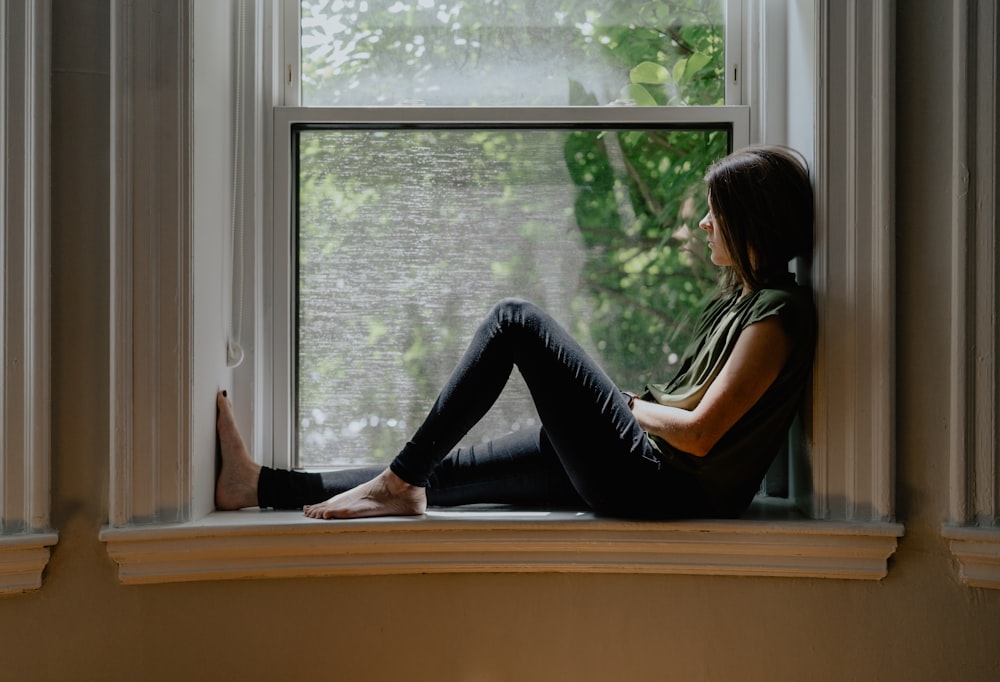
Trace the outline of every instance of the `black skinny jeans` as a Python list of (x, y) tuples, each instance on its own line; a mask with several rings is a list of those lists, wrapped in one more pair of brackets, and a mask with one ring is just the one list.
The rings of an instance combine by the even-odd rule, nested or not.
[[(541, 507), (588, 507), (602, 514), (631, 517), (674, 518), (706, 515), (710, 513), (696, 479), (675, 467), (651, 445), (617, 386), (558, 323), (534, 304), (509, 298), (496, 304), (477, 330), (470, 345), (421, 426), (392, 463), (389, 468), (407, 483), (427, 488), (429, 506), (446, 506), (476, 503), (499, 503)], [(262, 470), (258, 494), (261, 507), (296, 508), (327, 499), (379, 474), (381, 466), (319, 473)], [(502, 392), (515, 364), (524, 378), (540, 417), (541, 426), (476, 445), (454, 449), (462, 437), (486, 414)]]

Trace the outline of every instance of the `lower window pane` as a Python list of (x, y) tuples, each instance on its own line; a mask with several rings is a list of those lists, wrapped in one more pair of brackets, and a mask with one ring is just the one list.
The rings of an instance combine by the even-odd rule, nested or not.
[[(668, 380), (685, 345), (692, 317), (715, 291), (716, 274), (696, 224), (706, 211), (702, 177), (711, 162), (727, 153), (730, 135), (724, 130), (589, 131), (585, 130), (304, 130), (298, 132), (297, 465), (305, 468), (388, 462), (419, 425), (480, 320), (496, 300), (510, 295), (535, 301), (561, 321), (621, 386), (635, 389), (648, 382)], [(538, 423), (527, 390), (516, 373), (499, 404), (466, 438), (472, 443)]]

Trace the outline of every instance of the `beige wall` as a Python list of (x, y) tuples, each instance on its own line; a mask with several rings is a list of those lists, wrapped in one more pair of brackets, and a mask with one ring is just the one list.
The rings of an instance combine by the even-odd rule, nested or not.
[(108, 398), (108, 185), (109, 9), (101, 0), (54, 0), (53, 109), (53, 459), (52, 520), (60, 535), (40, 592), (0, 599), (0, 680), (347, 679), (565, 680), (1000, 680), (1000, 592), (963, 587), (939, 529), (947, 510), (949, 266), (949, 206), (950, 113), (949, 92), (950, 1), (899, 0), (897, 30), (898, 97), (897, 258), (898, 324), (897, 505), (906, 533), (883, 582), (656, 576), (518, 575), (420, 576), (258, 581), (123, 587), (97, 534), (107, 515)]

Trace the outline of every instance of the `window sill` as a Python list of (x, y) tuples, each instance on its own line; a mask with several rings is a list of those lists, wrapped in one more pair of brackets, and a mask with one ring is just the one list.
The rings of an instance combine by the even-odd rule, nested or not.
[(879, 580), (887, 574), (887, 562), (904, 530), (900, 524), (817, 521), (797, 517), (787, 510), (756, 506), (748, 519), (650, 522), (603, 519), (584, 512), (524, 511), (490, 507), (431, 511), (425, 517), (369, 519), (345, 522), (309, 520), (299, 513), (251, 510), (212, 513), (200, 520), (183, 524), (103, 529), (100, 537), (119, 566), (119, 581), (128, 584), (259, 578), (293, 578), (314, 576), (411, 574), (422, 573), (515, 573), (519, 572), (624, 573), (806, 577)]
[(50, 547), (56, 544), (58, 536), (55, 532), (48, 533), (29, 533), (13, 535), (0, 535), (0, 595), (20, 593), (41, 588), (42, 575), (50, 556)]
[(961, 580), (964, 584), (975, 587), (1000, 588), (1000, 528), (982, 528), (962, 526), (946, 526), (942, 530), (942, 534), (949, 542), (951, 551), (959, 563)]

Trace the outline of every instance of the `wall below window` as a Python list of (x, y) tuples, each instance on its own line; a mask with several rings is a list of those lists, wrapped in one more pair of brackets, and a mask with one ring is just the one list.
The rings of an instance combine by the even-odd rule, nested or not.
[(950, 91), (951, 4), (943, 0), (909, 0), (897, 3), (897, 329), (896, 514), (907, 530), (881, 582), (768, 578), (555, 574), (380, 576), (123, 586), (98, 534), (108, 515), (109, 151), (110, 19), (105, 1), (79, 0), (53, 4), (52, 147), (52, 345), (52, 525), (60, 533), (40, 591), (0, 599), (0, 656), (5, 680), (337, 679), (352, 680), (648, 680), (995, 680), (1000, 664), (1000, 591), (964, 587), (940, 527), (948, 512), (950, 261), (950, 101), (927, 93)]

